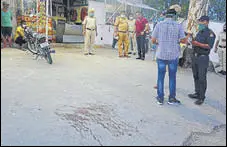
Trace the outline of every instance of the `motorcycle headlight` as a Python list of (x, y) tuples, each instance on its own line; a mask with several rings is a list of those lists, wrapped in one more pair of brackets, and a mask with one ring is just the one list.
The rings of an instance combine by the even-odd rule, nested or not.
[(42, 43), (46, 42), (46, 38), (45, 37), (41, 37), (39, 40), (41, 44)]
[(37, 35), (37, 33), (33, 33), (33, 37), (36, 37)]

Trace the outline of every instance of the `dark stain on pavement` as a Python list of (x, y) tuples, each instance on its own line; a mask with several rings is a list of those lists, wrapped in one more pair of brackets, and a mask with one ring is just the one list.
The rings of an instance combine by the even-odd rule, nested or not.
[(138, 129), (130, 124), (123, 121), (115, 114), (113, 110), (114, 110), (110, 105), (100, 104), (102, 105), (94, 104), (89, 104), (85, 107), (65, 106), (61, 108), (57, 109), (56, 114), (57, 115), (61, 117), (61, 119), (69, 121), (72, 127), (81, 134), (82, 137), (86, 137), (88, 134), (92, 136), (94, 140), (95, 140), (100, 144), (98, 145), (102, 145), (101, 140), (101, 133), (99, 136), (92, 128), (92, 126), (97, 125), (106, 130), (113, 136), (116, 137), (127, 136), (131, 137), (134, 134), (138, 132)]

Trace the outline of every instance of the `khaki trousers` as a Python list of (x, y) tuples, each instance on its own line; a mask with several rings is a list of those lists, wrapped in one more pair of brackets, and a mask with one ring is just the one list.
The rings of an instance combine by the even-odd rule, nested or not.
[(118, 46), (119, 56), (123, 56), (123, 43), (124, 45), (124, 55), (127, 56), (128, 56), (129, 42), (129, 38), (128, 33), (124, 33), (120, 32), (117, 34), (119, 35)]
[(136, 53), (137, 51), (137, 46), (136, 35), (135, 34), (130, 32), (129, 35), (130, 45), (130, 49), (132, 50), (129, 50), (133, 52), (131, 53)]
[(226, 48), (218, 48), (219, 61), (221, 70), (226, 71)]
[(95, 41), (96, 31), (88, 30), (86, 30), (85, 39), (85, 44), (84, 53), (93, 53), (94, 51), (94, 45)]

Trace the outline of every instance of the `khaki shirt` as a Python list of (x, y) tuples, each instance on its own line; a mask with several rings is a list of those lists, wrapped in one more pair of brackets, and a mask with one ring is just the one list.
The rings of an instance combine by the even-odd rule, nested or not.
[(128, 31), (128, 20), (125, 16), (125, 18), (117, 17), (116, 20), (115, 25), (118, 29), (118, 31), (120, 31), (124, 32)]
[(219, 42), (219, 46), (226, 46), (226, 32), (223, 32), (219, 34), (218, 38)]
[(136, 20), (134, 19), (132, 20), (128, 20), (128, 24), (129, 28), (128, 31), (131, 32), (135, 32), (135, 26)]
[(86, 29), (89, 28), (87, 29), (92, 29), (92, 30), (96, 29), (96, 18), (95, 17), (91, 17), (87, 16), (88, 17), (85, 17), (83, 24), (84, 25), (86, 25)]

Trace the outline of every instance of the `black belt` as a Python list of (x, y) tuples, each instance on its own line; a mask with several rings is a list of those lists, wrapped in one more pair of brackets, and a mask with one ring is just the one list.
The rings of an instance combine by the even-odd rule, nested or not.
[(117, 32), (123, 33), (127, 33), (127, 31), (119, 31)]
[(95, 29), (86, 28), (87, 30), (94, 31)]
[(219, 45), (220, 48), (226, 48), (226, 46), (223, 46)]
[(196, 53), (194, 53), (194, 56), (198, 57), (201, 56), (208, 56), (208, 55)]

